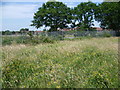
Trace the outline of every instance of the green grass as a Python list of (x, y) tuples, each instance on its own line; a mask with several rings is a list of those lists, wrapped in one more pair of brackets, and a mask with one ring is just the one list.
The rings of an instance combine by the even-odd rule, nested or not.
[(55, 41), (59, 41), (57, 37), (57, 39), (52, 38), (54, 37), (40, 36), (35, 36), (31, 37), (26, 35), (27, 36), (2, 36), (2, 44), (3, 46), (8, 45), (17, 44), (21, 44), (34, 45), (42, 43), (54, 43)]
[(117, 88), (118, 86), (118, 38), (114, 38), (113, 37), (109, 38), (91, 38), (87, 39), (66, 40), (58, 42), (51, 44), (46, 43), (42, 44), (34, 45), (22, 45), (24, 44), (19, 45), (3, 46), (2, 49), (2, 84), (3, 88)]

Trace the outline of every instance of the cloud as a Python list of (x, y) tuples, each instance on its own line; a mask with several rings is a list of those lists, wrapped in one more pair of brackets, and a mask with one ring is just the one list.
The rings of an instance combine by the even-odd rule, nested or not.
[(89, 1), (96, 2), (103, 2), (105, 0), (91, 0)]
[[(50, 0), (1, 0), (4, 2), (45, 2)], [(103, 0), (58, 0), (56, 1), (67, 2), (85, 2), (89, 1), (98, 2), (103, 2)]]
[(68, 7), (72, 8), (76, 6), (77, 6), (78, 2), (77, 4), (74, 2), (67, 2), (65, 3)]
[(31, 4), (33, 5), (29, 5), (25, 4), (26, 5), (18, 4), (11, 4), (7, 5), (3, 5), (2, 8), (2, 12), (3, 18), (29, 18), (33, 17), (33, 15), (36, 10), (35, 10), (37, 6), (38, 5)]
[(2, 2), (44, 2), (48, 0), (46, 0), (2, 0)]

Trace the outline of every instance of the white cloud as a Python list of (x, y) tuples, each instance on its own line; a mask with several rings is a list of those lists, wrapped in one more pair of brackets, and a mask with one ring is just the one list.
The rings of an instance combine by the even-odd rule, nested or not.
[(49, 0), (0, 0), (3, 2), (44, 2)]
[(96, 2), (103, 2), (105, 0), (91, 0), (89, 1)]
[(0, 30), (2, 30), (2, 7), (0, 7)]
[(66, 2), (68, 3), (64, 3), (69, 7), (72, 8), (76, 6), (76, 3), (74, 2)]
[[(1, 0), (4, 2), (45, 2), (50, 0)], [(89, 1), (98, 2), (102, 2), (104, 0), (58, 0), (56, 1), (67, 2), (85, 2)]]
[(2, 6), (2, 10), (3, 18), (11, 18), (9, 19), (13, 18), (11, 19), (16, 18), (29, 18), (33, 17), (33, 15), (36, 10), (35, 10), (37, 6), (38, 5), (30, 4), (32, 5), (26, 4), (21, 5), (23, 4), (11, 4), (9, 5), (4, 5)]
[(2, 0), (2, 2), (42, 2), (46, 0), (44, 0)]

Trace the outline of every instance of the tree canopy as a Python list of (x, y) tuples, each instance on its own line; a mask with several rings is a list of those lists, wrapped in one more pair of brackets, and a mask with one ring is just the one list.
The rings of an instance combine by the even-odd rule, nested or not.
[(73, 15), (75, 18), (74, 17), (75, 21), (74, 19), (75, 23), (77, 20), (78, 24), (77, 25), (73, 24), (76, 26), (85, 27), (83, 28), (89, 29), (92, 24), (93, 26), (94, 13), (96, 8), (96, 4), (95, 4), (91, 2), (82, 2), (84, 3), (79, 3), (81, 4), (77, 5), (77, 7), (75, 7), (73, 13), (74, 11)]
[(64, 4), (61, 2), (49, 2), (51, 1), (48, 2), (43, 4), (34, 15), (34, 20), (33, 20), (31, 25), (37, 27), (35, 28), (39, 28), (44, 25), (46, 27), (50, 27), (50, 30), (48, 31), (57, 31), (58, 28), (64, 28), (69, 26), (67, 24), (71, 23), (71, 13), (70, 8), (69, 8)]
[(58, 28), (62, 29), (68, 27), (68, 24), (70, 24), (72, 28), (77, 27), (83, 27), (85, 29), (90, 29), (91, 26), (94, 25), (94, 20), (100, 22), (100, 26), (103, 28), (107, 28), (115, 30), (120, 30), (120, 18), (119, 20), (120, 15), (119, 10), (120, 12), (120, 2), (104, 2), (100, 4), (93, 3), (89, 1), (90, 2), (85, 2), (81, 3), (75, 7), (74, 8), (70, 8), (65, 5), (64, 3), (53, 0), (50, 0), (42, 5), (42, 8), (41, 6), (35, 14), (34, 12), (34, 20), (32, 22), (31, 26), (36, 26), (34, 27), (39, 28), (43, 26), (48, 27), (50, 27), (49, 31), (57, 31)]
[(27, 28), (22, 28), (21, 27), (20, 32), (26, 32), (30, 30)]
[(104, 2), (98, 5), (99, 9), (98, 7), (98, 12), (96, 14), (96, 21), (100, 22), (102, 24), (100, 24), (102, 28), (107, 28), (115, 30), (120, 30), (120, 22), (119, 24), (120, 20), (119, 17), (120, 19), (120, 12), (119, 14), (120, 8), (120, 1), (119, 3), (117, 2)]
[(27, 28), (21, 28), (20, 31), (21, 34), (28, 34), (26, 33), (30, 30)]

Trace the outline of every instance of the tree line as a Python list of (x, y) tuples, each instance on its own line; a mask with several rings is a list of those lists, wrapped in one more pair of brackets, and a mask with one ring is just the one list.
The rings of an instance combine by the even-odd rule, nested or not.
[[(94, 3), (90, 1), (88, 2), (83, 2), (77, 5), (76, 7), (72, 8), (68, 7), (67, 5), (62, 2), (54, 1), (49, 1), (45, 3), (43, 3), (42, 7), (38, 8), (37, 12), (35, 14), (34, 12), (33, 20), (31, 26), (35, 26), (37, 29), (44, 26), (46, 27), (50, 27), (51, 28), (47, 31), (57, 31), (58, 29), (69, 28), (74, 28), (79, 27), (81, 28), (77, 30), (92, 30), (94, 29), (90, 27), (93, 25), (94, 25), (94, 21), (96, 21), (100, 23), (100, 27), (102, 27), (104, 29), (111, 29), (117, 32), (118, 34), (120, 31), (120, 18), (119, 20), (120, 14), (120, 2), (110, 2)], [(33, 32), (35, 31), (29, 31), (29, 29), (27, 28), (21, 28), (20, 31), (13, 31), (5, 30), (7, 31), (2, 31), (2, 35), (10, 35), (18, 33), (19, 34), (25, 34), (29, 32), (35, 33)]]
[(35, 32), (33, 31), (31, 31), (27, 28), (22, 28), (18, 31), (12, 31), (8, 30), (0, 32), (2, 35), (17, 35), (15, 34), (22, 35), (26, 35), (31, 33), (31, 34)]
[(48, 27), (50, 27), (49, 31), (57, 31), (59, 27), (59, 29), (61, 29), (69, 27), (72, 28), (78, 27), (83, 28), (86, 30), (90, 30), (92, 25), (94, 25), (94, 21), (96, 21), (100, 23), (100, 27), (102, 27), (104, 29), (111, 29), (117, 31), (119, 31), (120, 29), (120, 18), (119, 20), (120, 15), (119, 10), (120, 12), (120, 2), (110, 2), (94, 3), (90, 1), (88, 2), (83, 2), (77, 5), (76, 7), (72, 8), (68, 7), (67, 5), (62, 2), (54, 1), (48, 1), (41, 6), (43, 7), (38, 8), (37, 12), (35, 13), (34, 14), (33, 20), (31, 26), (35, 26), (37, 29), (43, 26)]

